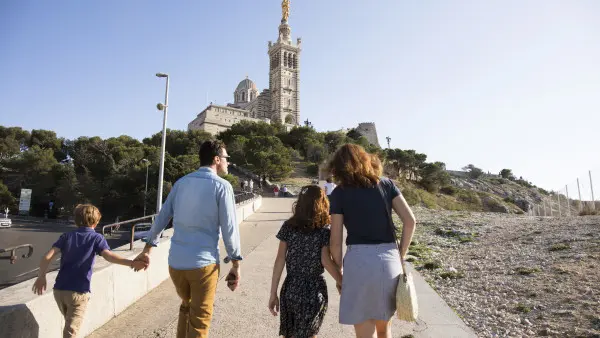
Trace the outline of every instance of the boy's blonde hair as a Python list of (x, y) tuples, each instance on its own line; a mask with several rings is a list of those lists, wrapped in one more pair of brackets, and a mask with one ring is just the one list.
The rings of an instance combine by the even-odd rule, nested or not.
[(89, 204), (80, 204), (75, 207), (74, 214), (75, 222), (78, 227), (91, 227), (99, 223), (101, 218), (101, 214), (98, 208), (93, 205)]

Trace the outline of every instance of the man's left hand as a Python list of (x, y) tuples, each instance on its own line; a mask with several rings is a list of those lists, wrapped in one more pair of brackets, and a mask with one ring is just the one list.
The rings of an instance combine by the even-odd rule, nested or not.
[(239, 285), (240, 279), (240, 270), (239, 266), (235, 266), (230, 269), (230, 270), (226, 278), (227, 284), (231, 291), (235, 291)]

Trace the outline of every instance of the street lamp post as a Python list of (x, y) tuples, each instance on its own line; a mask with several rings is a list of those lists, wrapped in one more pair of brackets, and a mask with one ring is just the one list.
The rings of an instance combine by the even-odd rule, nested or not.
[(156, 76), (160, 78), (166, 78), (165, 102), (157, 104), (157, 109), (164, 111), (163, 119), (162, 140), (160, 161), (159, 168), (158, 188), (157, 193), (157, 202), (156, 213), (160, 212), (162, 205), (162, 192), (163, 188), (164, 166), (165, 149), (166, 141), (166, 131), (167, 115), (168, 103), (169, 81), (169, 75), (162, 73), (157, 73)]
[(148, 173), (149, 161), (146, 159), (142, 159), (142, 162), (146, 164), (146, 176), (145, 189), (144, 193), (143, 216), (146, 216), (147, 198), (148, 179)]

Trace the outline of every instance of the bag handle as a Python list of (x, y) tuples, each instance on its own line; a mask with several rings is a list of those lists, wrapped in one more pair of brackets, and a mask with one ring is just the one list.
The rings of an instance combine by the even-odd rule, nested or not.
[[(403, 272), (403, 278), (406, 283), (407, 280), (407, 271), (405, 266), (405, 262), (402, 255), (396, 232), (396, 229), (393, 222), (391, 212), (391, 206), (389, 203), (383, 188), (382, 180), (380, 180), (377, 186), (381, 197), (384, 203), (389, 225), (394, 238), (394, 241), (398, 250), (401, 264)], [(404, 232), (403, 234), (402, 236), (404, 236)]]

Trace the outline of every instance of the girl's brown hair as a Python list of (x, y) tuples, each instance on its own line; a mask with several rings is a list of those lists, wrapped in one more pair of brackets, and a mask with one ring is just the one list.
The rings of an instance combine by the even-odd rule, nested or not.
[(313, 185), (308, 185), (301, 188), (298, 199), (293, 206), (293, 216), (287, 221), (287, 225), (302, 232), (309, 232), (313, 230), (322, 228), (330, 223), (329, 208), (329, 202), (324, 192), (319, 186)]
[(330, 162), (328, 164), (327, 169), (334, 177), (339, 186), (360, 187), (372, 187), (378, 184), (382, 169), (381, 162), (377, 156), (367, 153), (361, 146), (354, 144), (345, 144), (337, 150)]

